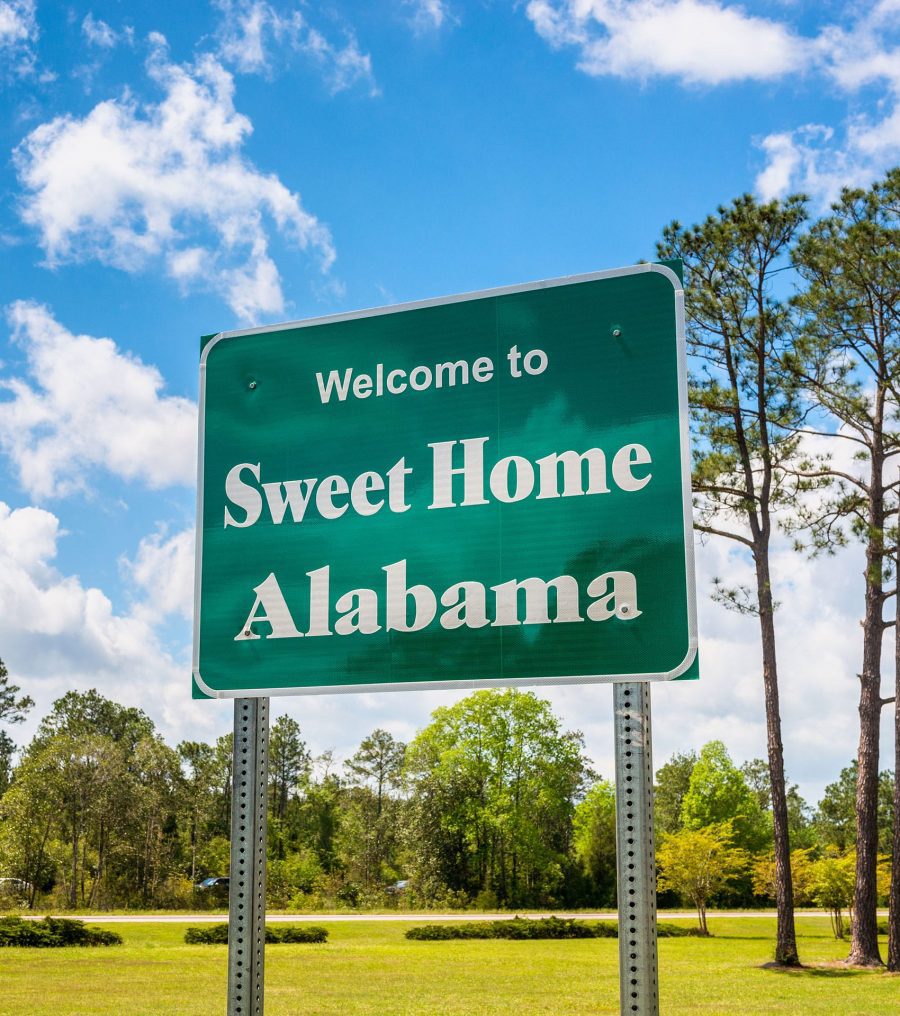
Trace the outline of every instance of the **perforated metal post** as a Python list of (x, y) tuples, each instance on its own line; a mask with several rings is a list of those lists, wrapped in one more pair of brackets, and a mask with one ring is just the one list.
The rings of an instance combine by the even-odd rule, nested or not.
[(620, 1009), (622, 1016), (659, 1016), (656, 909), (656, 893), (650, 705), (650, 686), (647, 682), (614, 683), (618, 914), (619, 918)]
[(233, 761), (233, 787), (231, 833), (231, 856), (229, 902), (228, 1016), (262, 1016), (264, 1009), (264, 968), (267, 810), (267, 787), (269, 712), (269, 698), (235, 699)]

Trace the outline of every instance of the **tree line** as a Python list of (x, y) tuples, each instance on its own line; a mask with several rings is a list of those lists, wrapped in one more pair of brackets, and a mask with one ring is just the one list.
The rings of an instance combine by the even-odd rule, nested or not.
[[(674, 221), (663, 230), (657, 253), (661, 259), (681, 259), (685, 280), (695, 527), (704, 538), (729, 540), (754, 566), (749, 586), (722, 579), (713, 594), (725, 606), (755, 618), (759, 627), (767, 737), (765, 767), (773, 852), (771, 886), (778, 914), (775, 959), (786, 966), (799, 963), (793, 917), (795, 903), (805, 889), (794, 885), (799, 848), (781, 730), (777, 614), (773, 584), (790, 577), (777, 574), (771, 550), (780, 533), (794, 541), (797, 555), (827, 554), (852, 543), (861, 549), (858, 747), (852, 778), (854, 826), (851, 962), (880, 965), (876, 909), (883, 880), (882, 852), (900, 857), (900, 822), (895, 823), (890, 844), (880, 843), (884, 791), (879, 736), (882, 709), (893, 704), (896, 733), (895, 773), (900, 767), (900, 697), (882, 694), (884, 635), (894, 628), (894, 679), (900, 674), (900, 625), (896, 625), (900, 431), (900, 168), (866, 188), (845, 189), (826, 214), (813, 219), (803, 194), (762, 204), (746, 194), (691, 228)], [(407, 841), (417, 858), (403, 861), (427, 899), (438, 884), (472, 895), (476, 883), (502, 900), (572, 882), (563, 859), (574, 856), (574, 811), (587, 787), (570, 774), (548, 789), (515, 779), (501, 791), (503, 821), (493, 818), (487, 803), (494, 788), (477, 765), (452, 766), (453, 744), (419, 744), (419, 737), (404, 753), (400, 799), (385, 769), (371, 814), (371, 777), (338, 772), (328, 759), (307, 760), (309, 796), (302, 808), (284, 789), (274, 803), (273, 829), (287, 856), (297, 829), (310, 837), (309, 870), (338, 871), (350, 856), (342, 838), (356, 821), (369, 850), (364, 870), (376, 870), (402, 828), (390, 811), (402, 799), (406, 826), (415, 817), (418, 839)], [(152, 817), (165, 808), (147, 792), (145, 851), (127, 855), (152, 894), (162, 867), (152, 858), (174, 838)], [(127, 736), (150, 755), (108, 782), (111, 809), (124, 782), (137, 788), (155, 766), (173, 765), (173, 759), (135, 732)], [(900, 865), (895, 865), (890, 890), (888, 967), (900, 971)], [(222, 767), (222, 746), (196, 747), (196, 760), (182, 762), (197, 788)], [(76, 860), (81, 833), (74, 817), (68, 894), (76, 899), (86, 868)], [(454, 805), (462, 816), (445, 837), (444, 810)], [(451, 737), (468, 736), (470, 722), (452, 715), (444, 722), (461, 726)], [(569, 791), (573, 820), (564, 822), (557, 803)], [(98, 853), (97, 869), (114, 861), (112, 841)], [(29, 747), (9, 790), (23, 783), (22, 765), (34, 765)], [(533, 831), (535, 814), (555, 833), (550, 839)], [(0, 760), (11, 758), (9, 735), (0, 735)], [(892, 813), (900, 813), (900, 782), (892, 789)], [(211, 819), (198, 811), (196, 828)], [(343, 814), (352, 800), (356, 819)], [(109, 749), (97, 739), (93, 751)], [(741, 833), (737, 817), (730, 833)]]
[[(341, 766), (329, 752), (313, 757), (296, 721), (285, 715), (272, 722), (269, 744), (268, 902), (271, 907), (308, 910), (337, 907), (613, 907), (616, 901), (615, 786), (594, 772), (579, 731), (565, 731), (548, 703), (531, 692), (482, 690), (439, 710), (408, 745), (383, 730), (374, 730)], [(0, 801), (0, 876), (21, 880), (26, 906), (77, 910), (122, 907), (189, 907), (224, 904), (224, 893), (197, 888), (204, 878), (228, 874), (232, 751), (231, 735), (168, 746), (143, 710), (125, 707), (93, 692), (69, 692), (56, 701), (12, 770), (2, 773), (5, 789)], [(767, 763), (757, 759), (737, 768), (722, 743), (714, 740), (697, 753), (676, 754), (656, 772), (656, 791), (662, 904), (696, 904), (703, 928), (707, 905), (762, 906), (773, 896), (772, 799)], [(846, 869), (857, 842), (854, 800), (856, 764), (845, 767), (814, 810), (788, 786), (790, 832), (795, 844), (794, 866), (809, 886), (803, 901), (826, 907), (840, 918), (853, 899)], [(892, 817), (892, 773), (880, 774), (879, 846), (886, 873)], [(828, 864), (840, 867), (844, 894), (824, 891)]]

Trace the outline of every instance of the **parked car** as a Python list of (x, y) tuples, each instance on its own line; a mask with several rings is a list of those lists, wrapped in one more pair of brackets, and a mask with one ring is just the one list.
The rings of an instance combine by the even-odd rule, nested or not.
[(0, 877), (0, 898), (6, 901), (11, 901), (23, 902), (28, 900), (32, 890), (32, 885), (25, 880), (11, 877)]
[(227, 890), (229, 887), (229, 877), (224, 876), (218, 877), (208, 877), (196, 885), (197, 889), (214, 889)]

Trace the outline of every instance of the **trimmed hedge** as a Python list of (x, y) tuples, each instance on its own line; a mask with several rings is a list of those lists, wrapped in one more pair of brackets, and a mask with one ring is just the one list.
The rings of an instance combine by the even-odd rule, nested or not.
[[(511, 920), (464, 922), (449, 924), (427, 924), (409, 929), (406, 933), (406, 939), (421, 941), (441, 941), (459, 939), (499, 939), (522, 940), (555, 939), (618, 938), (618, 923), (610, 921), (587, 922), (574, 919), (546, 918), (535, 920), (517, 917)], [(658, 937), (682, 937), (699, 935), (699, 929), (663, 923), (658, 926)]]
[[(323, 943), (327, 941), (328, 930), (320, 926), (288, 926), (282, 927), (266, 925), (265, 944)], [(205, 926), (190, 927), (185, 931), (184, 941), (188, 944), (228, 944), (228, 923), (222, 923)]]
[(122, 937), (115, 932), (86, 926), (83, 921), (68, 919), (47, 917), (40, 921), (29, 920), (11, 916), (0, 918), (0, 947), (22, 947), (57, 948), (71, 946), (108, 946), (122, 944)]

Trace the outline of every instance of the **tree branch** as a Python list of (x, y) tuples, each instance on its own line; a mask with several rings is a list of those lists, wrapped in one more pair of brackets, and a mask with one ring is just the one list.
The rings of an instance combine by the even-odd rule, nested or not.
[(743, 544), (752, 550), (755, 550), (754, 544), (749, 538), (727, 531), (718, 529), (705, 524), (695, 523), (695, 528), (702, 532), (727, 538)]

